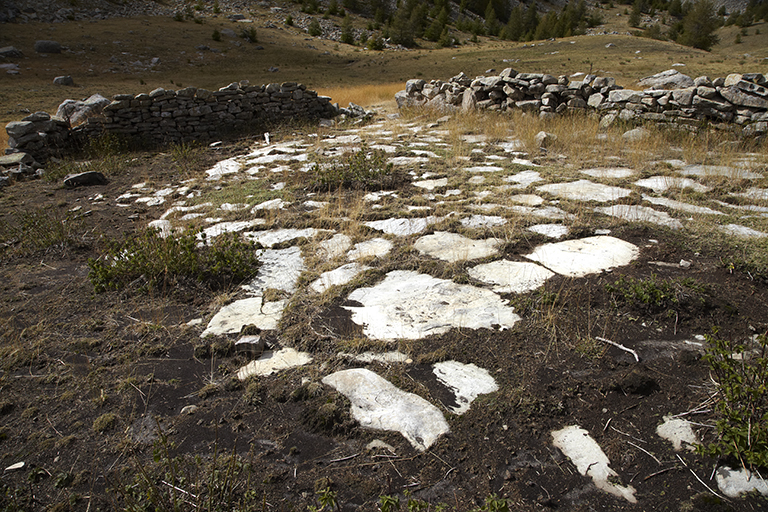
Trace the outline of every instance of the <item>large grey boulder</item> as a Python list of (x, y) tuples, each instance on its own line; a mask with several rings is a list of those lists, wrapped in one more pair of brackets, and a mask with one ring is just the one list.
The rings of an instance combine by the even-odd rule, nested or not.
[(642, 79), (637, 83), (642, 87), (654, 89), (681, 89), (695, 86), (693, 79), (689, 76), (685, 75), (674, 69), (671, 69)]
[(62, 45), (56, 41), (48, 40), (40, 40), (35, 42), (34, 46), (34, 50), (38, 53), (49, 53), (58, 54), (62, 52)]
[(56, 116), (69, 122), (70, 126), (74, 127), (85, 122), (87, 118), (97, 116), (101, 114), (105, 106), (111, 104), (110, 100), (99, 94), (95, 94), (83, 101), (78, 101), (69, 99), (64, 101), (58, 108)]

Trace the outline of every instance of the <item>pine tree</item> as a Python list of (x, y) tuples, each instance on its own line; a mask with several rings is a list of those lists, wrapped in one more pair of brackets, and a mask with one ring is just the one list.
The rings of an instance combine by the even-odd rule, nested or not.
[(718, 43), (719, 39), (714, 33), (716, 29), (720, 26), (719, 20), (715, 12), (714, 4), (709, 0), (698, 0), (690, 9), (683, 20), (683, 29), (682, 33), (678, 39), (678, 43), (709, 51), (710, 51), (713, 45)]
[(354, 34), (354, 30), (352, 24), (351, 16), (347, 13), (342, 21), (340, 41), (343, 43), (353, 45), (355, 39)]

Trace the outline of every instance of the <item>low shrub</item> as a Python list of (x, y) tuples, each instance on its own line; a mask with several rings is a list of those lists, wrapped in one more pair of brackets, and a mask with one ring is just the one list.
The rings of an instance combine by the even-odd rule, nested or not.
[(768, 467), (768, 336), (764, 334), (756, 337), (753, 344), (745, 344), (719, 338), (716, 332), (706, 338), (708, 343), (703, 359), (708, 363), (712, 374), (716, 382), (718, 392), (715, 396), (715, 410), (719, 416), (716, 422), (718, 436), (715, 441), (697, 446), (699, 453), (720, 458), (733, 458), (745, 467)]
[(391, 164), (386, 162), (386, 153), (380, 150), (369, 151), (364, 143), (360, 150), (343, 155), (341, 159), (333, 162), (328, 166), (321, 167), (318, 163), (311, 168), (308, 176), (309, 184), (308, 188), (313, 191), (334, 191), (340, 189), (348, 189), (373, 191), (401, 187), (406, 181), (406, 175)]
[(97, 259), (89, 259), (89, 278), (97, 292), (134, 287), (142, 291), (165, 290), (186, 279), (194, 280), (214, 290), (235, 285), (254, 275), (260, 266), (256, 252), (258, 244), (244, 241), (237, 234), (226, 234), (216, 237), (209, 243), (203, 233), (191, 232), (176, 236), (162, 237), (156, 229), (147, 229), (121, 242), (110, 242), (107, 252)]

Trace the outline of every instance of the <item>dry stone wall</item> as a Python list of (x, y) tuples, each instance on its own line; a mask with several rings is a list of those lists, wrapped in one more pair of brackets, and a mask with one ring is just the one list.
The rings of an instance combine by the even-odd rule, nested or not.
[(445, 82), (437, 80), (428, 81), (417, 79), (408, 81), (405, 90), (397, 93), (396, 98), (399, 108), (421, 106), (445, 111), (478, 109), (497, 110), (519, 109), (548, 117), (567, 112), (592, 112), (600, 115), (602, 125), (607, 126), (618, 120), (633, 122), (656, 122), (694, 131), (705, 122), (741, 131), (745, 136), (765, 135), (768, 131), (768, 82), (762, 74), (734, 74), (712, 80), (705, 76), (692, 79), (673, 69), (643, 80), (650, 88), (639, 90), (630, 90), (617, 86), (613, 78), (582, 74), (579, 80), (571, 80), (567, 77), (535, 73), (519, 73), (508, 67), (497, 76), (482, 76), (471, 79), (462, 73)]
[(83, 123), (73, 128), (66, 119), (39, 112), (7, 125), (6, 130), (9, 136), (9, 153), (22, 152), (30, 154), (38, 161), (44, 161), (51, 156), (60, 156), (80, 147), (87, 140), (105, 133), (114, 134), (152, 144), (211, 139), (268, 123), (292, 119), (313, 119), (334, 117), (339, 111), (330, 98), (322, 96), (300, 84), (292, 82), (254, 86), (244, 81), (233, 83), (214, 92), (190, 87), (176, 91), (159, 88), (149, 93), (116, 95), (110, 103), (103, 107), (100, 115), (85, 118)]

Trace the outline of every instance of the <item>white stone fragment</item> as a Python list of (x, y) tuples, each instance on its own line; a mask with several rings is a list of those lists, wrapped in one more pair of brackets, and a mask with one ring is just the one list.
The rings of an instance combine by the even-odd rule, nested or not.
[(363, 195), (363, 200), (367, 202), (375, 202), (379, 200), (384, 197), (390, 197), (397, 198), (398, 196), (395, 191), (378, 191), (374, 192), (367, 193), (364, 197)]
[(655, 197), (646, 195), (642, 195), (643, 199), (653, 204), (663, 206), (688, 213), (697, 214), (722, 215), (724, 213), (709, 208), (690, 204), (662, 197)]
[(441, 179), (424, 180), (413, 182), (413, 185), (419, 188), (432, 191), (438, 188), (447, 186), (448, 182), (448, 178), (439, 178)]
[(357, 243), (347, 254), (347, 258), (350, 260), (355, 260), (368, 257), (381, 257), (387, 255), (393, 247), (393, 243), (388, 240), (381, 238), (376, 238)]
[(402, 156), (400, 157), (394, 157), (388, 160), (387, 163), (397, 166), (418, 166), (418, 165), (427, 163), (431, 160), (427, 157), (412, 157)]
[(222, 176), (239, 172), (242, 164), (233, 158), (224, 160), (217, 163), (210, 169), (206, 170), (207, 180), (219, 180)]
[(609, 179), (617, 179), (626, 178), (634, 175), (636, 171), (628, 168), (617, 167), (615, 168), (593, 168), (581, 170), (581, 173), (585, 174), (594, 178)]
[(461, 225), (467, 228), (488, 228), (502, 226), (508, 222), (505, 218), (498, 216), (473, 215), (460, 221)]
[(557, 239), (561, 238), (569, 233), (569, 230), (567, 226), (560, 224), (538, 224), (526, 228), (530, 231), (544, 235), (553, 238)]
[(631, 222), (647, 222), (676, 229), (682, 228), (682, 223), (665, 212), (658, 211), (649, 207), (634, 205), (625, 205), (615, 205), (607, 207), (596, 207), (594, 211), (613, 217), (622, 219)]
[(456, 405), (448, 408), (457, 415), (465, 414), (470, 408), (471, 404), (479, 395), (491, 393), (498, 390), (498, 386), (493, 378), (486, 369), (480, 368), (473, 364), (466, 364), (455, 361), (446, 361), (433, 364), (433, 372), (439, 381), (451, 390), (455, 397)]
[(320, 201), (314, 201), (311, 200), (303, 202), (303, 206), (305, 207), (312, 210), (321, 209), (325, 208), (329, 203), (328, 202)]
[(292, 348), (284, 348), (276, 352), (272, 351), (266, 351), (256, 360), (252, 361), (238, 370), (237, 375), (239, 380), (243, 381), (252, 376), (267, 376), (282, 370), (305, 365), (311, 362), (312, 358), (310, 354), (303, 352), (299, 352)]
[(618, 497), (622, 497), (631, 503), (638, 502), (634, 496), (635, 490), (631, 485), (626, 487), (611, 483), (608, 479), (618, 477), (617, 473), (609, 467), (610, 461), (598, 444), (587, 431), (577, 426), (569, 426), (560, 430), (552, 432), (553, 444), (558, 448), (573, 462), (580, 474), (584, 476), (590, 476), (597, 487), (602, 490)]
[(329, 230), (320, 230), (313, 228), (307, 228), (301, 229), (289, 228), (287, 229), (270, 230), (264, 231), (247, 232), (242, 235), (247, 239), (259, 243), (264, 247), (272, 247), (273, 245), (300, 238), (312, 238), (321, 233), (329, 233)]
[(657, 193), (662, 193), (671, 189), (681, 189), (690, 188), (697, 192), (706, 192), (711, 189), (698, 182), (689, 178), (684, 178), (669, 176), (653, 176), (648, 178), (642, 179), (634, 182), (635, 185), (645, 188), (651, 189)]
[(354, 262), (342, 266), (334, 270), (322, 273), (321, 276), (310, 284), (310, 288), (318, 293), (322, 293), (334, 286), (347, 284), (359, 274), (371, 268)]
[(392, 218), (383, 220), (363, 222), (363, 224), (371, 228), (388, 234), (400, 236), (408, 236), (414, 234), (423, 232), (429, 226), (443, 219), (439, 217), (430, 216), (421, 218)]
[(684, 166), (681, 170), (677, 171), (681, 174), (687, 176), (722, 176), (734, 179), (761, 179), (764, 175), (743, 169), (725, 166), (692, 164)]
[(719, 226), (722, 231), (728, 234), (741, 237), (748, 238), (762, 238), (768, 236), (768, 234), (756, 230), (748, 227), (736, 224), (729, 224), (727, 225)]
[(414, 248), (418, 250), (419, 252), (445, 261), (452, 262), (482, 258), (496, 254), (502, 242), (498, 239), (488, 239), (476, 240), (468, 238), (458, 234), (446, 232), (437, 232), (420, 238), (414, 243)]
[(516, 203), (528, 206), (538, 206), (544, 203), (544, 199), (537, 195), (531, 194), (517, 194), (509, 197), (509, 200)]
[(550, 184), (539, 186), (536, 190), (549, 193), (564, 198), (573, 200), (605, 202), (613, 201), (627, 196), (631, 194), (631, 190), (592, 182), (588, 180), (579, 180), (574, 182)]
[(340, 233), (335, 235), (331, 238), (323, 241), (318, 244), (318, 248), (316, 253), (318, 257), (327, 260), (333, 259), (341, 256), (345, 254), (351, 246), (351, 237)]
[(617, 238), (606, 236), (596, 236), (586, 238), (546, 244), (538, 247), (530, 254), (524, 257), (538, 262), (556, 273), (572, 277), (582, 277), (590, 274), (604, 271), (628, 264), (639, 256), (639, 249), (634, 245)]
[(251, 213), (255, 213), (260, 210), (273, 210), (284, 209), (289, 203), (286, 202), (279, 198), (274, 199), (266, 201), (256, 205), (251, 209)]
[(527, 170), (511, 176), (504, 178), (504, 181), (517, 184), (517, 188), (525, 188), (532, 184), (544, 180), (541, 176), (537, 171)]
[(367, 351), (359, 354), (346, 353), (342, 352), (338, 354), (339, 357), (365, 363), (378, 362), (387, 364), (396, 363), (406, 363), (410, 361), (410, 359), (408, 355), (398, 351), (392, 351), (381, 353)]
[(699, 442), (694, 432), (690, 422), (684, 419), (665, 416), (664, 422), (657, 427), (656, 432), (659, 436), (666, 440), (670, 441), (673, 445), (675, 451), (681, 451), (684, 442), (688, 451), (695, 451), (695, 445)]
[(161, 238), (166, 238), (173, 233), (173, 228), (170, 221), (163, 219), (158, 219), (148, 223), (148, 227), (152, 228), (157, 230), (158, 234)]
[(449, 427), (439, 409), (417, 395), (402, 391), (380, 376), (367, 369), (351, 369), (334, 373), (322, 379), (323, 383), (332, 387), (349, 399), (352, 405), (350, 412), (353, 418), (359, 422), (361, 427), (389, 431), (399, 431), (418, 451), (424, 451), (434, 444), (440, 435), (449, 432)]
[(487, 179), (483, 176), (481, 175), (477, 175), (472, 177), (468, 180), (468, 183), (473, 184), (480, 184), (484, 183)]
[(157, 197), (151, 196), (153, 197), (140, 197), (135, 200), (136, 203), (145, 203), (148, 207), (155, 206), (162, 204), (166, 201), (163, 197)]
[(267, 289), (275, 289), (291, 293), (295, 292), (299, 277), (306, 267), (299, 247), (290, 247), (286, 249), (276, 250), (269, 249), (260, 251), (258, 257), (261, 263), (257, 276), (249, 283), (241, 287), (249, 292), (260, 295)]
[(203, 338), (209, 335), (236, 334), (240, 332), (243, 326), (253, 324), (263, 330), (271, 330), (276, 329), (287, 301), (280, 301), (263, 303), (261, 296), (236, 301), (222, 308), (211, 320), (201, 335)]
[(499, 172), (504, 170), (503, 167), (487, 165), (481, 166), (473, 166), (462, 169), (467, 172), (474, 173)]
[(519, 205), (514, 205), (509, 208), (514, 212), (526, 215), (530, 215), (555, 220), (570, 220), (575, 218), (575, 215), (570, 214), (559, 208), (552, 206), (539, 207), (537, 208)]
[(761, 475), (742, 468), (738, 470), (734, 470), (727, 466), (723, 466), (717, 469), (715, 477), (720, 491), (727, 496), (731, 498), (737, 498), (741, 495), (749, 492), (756, 491), (764, 496), (768, 496), (768, 483)]
[(264, 224), (266, 221), (263, 219), (251, 219), (253, 220), (241, 221), (223, 222), (215, 224), (205, 229), (196, 236), (199, 240), (214, 238), (225, 233), (238, 232), (251, 227)]
[(498, 260), (490, 263), (478, 265), (468, 270), (470, 277), (484, 283), (491, 284), (494, 292), (499, 293), (524, 293), (538, 288), (544, 284), (547, 280), (555, 275), (553, 272), (537, 264), (525, 262), (516, 262), (505, 260)]
[(768, 200), (768, 188), (760, 188), (752, 187), (742, 193), (735, 193), (731, 195), (747, 198), (753, 200)]
[(357, 289), (350, 294), (349, 300), (359, 302), (363, 306), (343, 306), (352, 313), (352, 320), (363, 327), (366, 335), (371, 338), (384, 340), (407, 339), (418, 339), (431, 335), (444, 333), (455, 327), (473, 329), (494, 327), (509, 328), (521, 319), (498, 295), (490, 291), (441, 279), (411, 271), (391, 271), (382, 282), (373, 287)]

